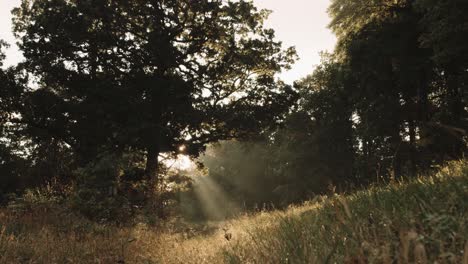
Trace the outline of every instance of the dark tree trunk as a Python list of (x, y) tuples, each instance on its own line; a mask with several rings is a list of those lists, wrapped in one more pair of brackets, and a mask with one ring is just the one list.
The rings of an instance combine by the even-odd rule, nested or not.
[(410, 168), (410, 174), (412, 177), (416, 176), (417, 172), (416, 147), (416, 131), (415, 124), (414, 120), (410, 120), (409, 123), (409, 135), (410, 143), (409, 148)]
[(164, 209), (163, 200), (161, 199), (162, 185), (159, 168), (159, 163), (158, 159), (160, 151), (160, 148), (158, 144), (153, 144), (147, 148), (147, 157), (145, 172), (145, 176), (148, 182), (149, 186), (149, 192), (147, 196), (149, 200), (148, 204), (149, 208), (155, 212), (158, 217), (163, 218), (164, 216)]
[(393, 170), (393, 175), (394, 179), (398, 179), (400, 178), (402, 174), (401, 165), (401, 158), (400, 151), (398, 150), (396, 150), (393, 160), (392, 164)]
[[(447, 78), (448, 94), (447, 103), (449, 110), (451, 114), (450, 120), (448, 120), (448, 125), (456, 127), (463, 127), (462, 120), (464, 109), (462, 98), (462, 93), (460, 87), (459, 77), (459, 73), (454, 67), (450, 67), (448, 71)], [(464, 151), (465, 147), (461, 139), (457, 143), (453, 143), (451, 156), (455, 158), (462, 158)]]
[(452, 120), (450, 121), (454, 122), (450, 125), (458, 125), (460, 122), (461, 118), (461, 114), (463, 111), (463, 106), (461, 102), (461, 97), (458, 85), (459, 85), (457, 78), (457, 73), (453, 73), (448, 76), (448, 82), (447, 80), (449, 92), (449, 99), (448, 105), (449, 105), (452, 116)]
[[(152, 85), (149, 89), (149, 104), (152, 114), (151, 119), (152, 125), (146, 132), (145, 138), (147, 146), (147, 151), (145, 172), (145, 176), (149, 185), (149, 204), (150, 209), (155, 211), (158, 216), (162, 218), (163, 214), (162, 188), (161, 172), (159, 170), (159, 162), (158, 158), (161, 151), (161, 134), (162, 122), (161, 120), (164, 106), (162, 100), (163, 96), (161, 94), (166, 85), (163, 79), (159, 77), (153, 77), (148, 80)], [(162, 70), (159, 72), (155, 73), (155, 76), (164, 76), (164, 71)]]
[(363, 141), (363, 145), (364, 159), (365, 157), (364, 164), (365, 165), (364, 168), (365, 180), (368, 181), (370, 180), (370, 173), (371, 169), (370, 160), (370, 152), (369, 141), (368, 139), (364, 139)]
[(397, 131), (396, 129), (395, 134), (393, 137), (393, 153), (394, 151), (392, 163), (393, 175), (394, 179), (399, 179), (402, 175), (402, 169), (401, 148), (402, 142), (398, 129)]
[[(422, 76), (419, 87), (418, 92), (418, 103), (419, 107), (418, 112), (418, 121), (416, 125), (419, 129), (419, 139), (425, 139), (429, 137), (431, 132), (428, 128), (428, 123), (430, 119), (431, 115), (429, 110), (429, 106), (428, 91), (430, 90), (429, 85), (427, 71), (424, 71), (421, 76)], [(419, 156), (418, 163), (422, 168), (427, 168), (432, 161), (433, 160), (426, 155), (422, 156), (418, 155)], [(421, 150), (427, 153), (427, 146)]]
[[(152, 145), (148, 147), (147, 151), (145, 172), (146, 180), (151, 184), (152, 188), (156, 187), (157, 187), (159, 180), (159, 164), (158, 160), (159, 154), (159, 145), (157, 144), (152, 144)], [(154, 191), (156, 191), (156, 188), (155, 189)]]

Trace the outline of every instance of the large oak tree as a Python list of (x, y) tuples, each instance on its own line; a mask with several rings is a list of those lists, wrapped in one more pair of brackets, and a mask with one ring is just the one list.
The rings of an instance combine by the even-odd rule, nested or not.
[(199, 0), (23, 0), (21, 6), (14, 11), (14, 29), (26, 60), (23, 66), (37, 79), (38, 88), (29, 95), (30, 111), (23, 113), (23, 119), (37, 128), (33, 134), (55, 138), (68, 144), (76, 153), (82, 163), (87, 163), (101, 151), (141, 150), (146, 153), (146, 175), (155, 187), (158, 183), (158, 157), (161, 152), (176, 151), (184, 143), (189, 154), (196, 155), (207, 142), (259, 133), (264, 128), (277, 123), (295, 95), (290, 88), (275, 79), (275, 74), (288, 67), (295, 59), (294, 48), (283, 49), (281, 43), (275, 40), (273, 30), (264, 28), (263, 23), (269, 12), (257, 9), (250, 1)]

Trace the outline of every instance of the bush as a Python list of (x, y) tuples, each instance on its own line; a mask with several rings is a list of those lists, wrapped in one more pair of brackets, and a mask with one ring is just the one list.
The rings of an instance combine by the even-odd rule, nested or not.
[(54, 189), (52, 185), (49, 184), (41, 188), (37, 188), (27, 189), (20, 195), (12, 194), (9, 195), (9, 199), (8, 208), (14, 211), (19, 212), (26, 212), (35, 210), (46, 211), (55, 208), (57, 208), (64, 203), (64, 197), (58, 194)]
[(96, 161), (89, 164), (86, 167), (76, 170), (77, 180), (71, 200), (71, 207), (91, 219), (102, 221), (124, 221), (128, 219), (131, 214), (131, 207), (127, 198), (119, 192), (119, 180), (123, 173), (123, 162), (122, 157), (115, 154), (106, 154), (100, 156)]
[(8, 198), (5, 194), (11, 193), (15, 193), (20, 188), (22, 184), (21, 179), (21, 175), (23, 175), (25, 170), (29, 165), (27, 161), (18, 156), (14, 154), (12, 150), (7, 147), (1, 142), (0, 143), (0, 202), (7, 202)]

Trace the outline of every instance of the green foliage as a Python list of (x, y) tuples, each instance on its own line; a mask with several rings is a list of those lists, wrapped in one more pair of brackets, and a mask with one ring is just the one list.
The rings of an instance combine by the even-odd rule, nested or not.
[(20, 213), (26, 213), (35, 210), (43, 211), (54, 210), (64, 205), (64, 193), (58, 193), (54, 186), (50, 185), (40, 188), (26, 189), (22, 194), (18, 195), (12, 194), (9, 198), (8, 208), (13, 211)]
[(118, 189), (119, 179), (122, 173), (121, 158), (117, 155), (108, 154), (103, 156), (98, 160), (76, 171), (77, 175), (77, 181), (74, 192), (71, 198), (71, 207), (91, 219), (107, 221), (123, 221), (127, 220), (131, 212), (130, 204), (126, 197), (117, 193)]
[(3, 48), (9, 46), (2, 40), (0, 40), (0, 202), (4, 202), (5, 194), (15, 192), (27, 184), (21, 180), (21, 176), (27, 172), (30, 162), (24, 158), (21, 152), (23, 149), (20, 143), (21, 135), (18, 135), (19, 127), (16, 123), (18, 113), (22, 106), (23, 86), (23, 81), (16, 68), (11, 67), (6, 70), (3, 66), (3, 61), (5, 57)]
[[(144, 177), (144, 153), (134, 152), (121, 154), (104, 152), (97, 160), (75, 171), (75, 179), (73, 183), (73, 192), (68, 198), (71, 208), (91, 219), (95, 220), (117, 222), (132, 222), (132, 217), (144, 217), (139, 220), (156, 223), (158, 217), (166, 218), (172, 216), (179, 205), (179, 194), (190, 189), (191, 179), (182, 172), (177, 170), (169, 170), (165, 166), (160, 167), (160, 179), (159, 188), (155, 189)], [(155, 202), (162, 207), (164, 214), (156, 215), (154, 209), (146, 205)]]
[(21, 175), (23, 175), (28, 164), (25, 160), (11, 153), (13, 151), (2, 144), (0, 144), (0, 173), (1, 177), (0, 182), (0, 201), (2, 202), (6, 199), (5, 195), (9, 193), (13, 193), (20, 189), (21, 185)]
[(339, 38), (346, 38), (350, 34), (357, 32), (369, 23), (376, 22), (378, 23), (387, 18), (406, 5), (408, 5), (410, 1), (404, 0), (395, 0), (397, 1), (389, 0), (333, 0), (328, 10), (332, 20), (329, 26), (336, 33)]
[(420, 37), (421, 44), (433, 50), (433, 60), (440, 66), (444, 66), (467, 67), (467, 40), (464, 36), (467, 32), (467, 22), (464, 16), (464, 12), (468, 7), (466, 2), (462, 0), (445, 1), (423, 0), (417, 0), (414, 5), (424, 15), (420, 23), (424, 29), (423, 33)]
[(463, 16), (467, 7), (462, 1), (345, 1), (337, 0), (332, 2), (329, 11), (332, 18), (331, 28), (337, 33), (339, 41), (335, 55), (339, 62), (350, 74), (341, 81), (343, 86), (348, 87), (346, 92), (353, 119), (353, 134), (355, 145), (355, 174), (362, 179), (373, 179), (383, 177), (398, 177), (404, 174), (416, 175), (418, 171), (425, 171), (446, 160), (462, 158), (467, 149), (466, 132), (467, 125), (464, 120), (468, 115), (466, 108), (466, 61), (463, 50), (465, 46), (464, 26), (466, 22)]

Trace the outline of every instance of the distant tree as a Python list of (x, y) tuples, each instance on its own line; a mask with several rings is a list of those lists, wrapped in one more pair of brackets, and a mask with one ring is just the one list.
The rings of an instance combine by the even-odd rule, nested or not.
[(10, 129), (12, 126), (11, 122), (16, 119), (16, 115), (18, 114), (22, 104), (21, 100), (24, 92), (22, 85), (22, 81), (17, 73), (16, 69), (12, 67), (8, 68), (3, 68), (3, 60), (5, 59), (5, 55), (3, 51), (3, 48), (8, 46), (6, 42), (0, 40), (0, 109), (0, 125), (1, 133), (2, 137), (6, 137), (11, 131)]
[(397, 13), (411, 5), (411, 0), (371, 0), (367, 1), (357, 0), (332, 0), (328, 10), (331, 17), (330, 27), (340, 40), (347, 38), (351, 34), (357, 33), (365, 26), (370, 23), (379, 23), (387, 19), (392, 17)]
[(466, 101), (464, 92), (466, 67), (466, 61), (463, 54), (464, 45), (463, 26), (467, 22), (463, 15), (466, 5), (458, 1), (410, 1), (406, 0), (392, 1), (351, 1), (334, 0), (329, 9), (332, 19), (330, 27), (338, 36), (338, 44), (335, 56), (349, 65), (356, 84), (352, 94), (354, 105), (354, 114), (357, 118), (356, 130), (357, 140), (362, 143), (362, 157), (365, 175), (375, 170), (378, 175), (385, 172), (390, 167), (395, 175), (410, 174), (415, 175), (420, 169), (429, 168), (431, 163), (461, 157), (466, 149), (466, 134), (464, 120)]
[(3, 62), (5, 55), (2, 49), (9, 45), (0, 39), (0, 201), (2, 201), (3, 195), (9, 192), (14, 192), (22, 185), (20, 177), (27, 168), (27, 162), (20, 156), (17, 136), (17, 127), (14, 123), (21, 106), (21, 100), (23, 92), (21, 82), (17, 77), (15, 68), (3, 68)]
[(158, 186), (158, 157), (161, 152), (175, 152), (184, 144), (188, 154), (195, 155), (209, 142), (258, 133), (264, 128), (276, 124), (295, 96), (291, 88), (275, 80), (275, 74), (288, 67), (295, 59), (295, 49), (283, 50), (280, 42), (274, 40), (274, 31), (263, 27), (263, 22), (269, 12), (257, 10), (250, 1), (203, 0), (199, 1), (184, 0), (178, 1), (154, 0), (119, 1), (101, 0), (97, 1), (25, 0), (14, 12), (15, 31), (26, 60), (23, 67), (38, 78), (38, 89), (29, 94), (30, 111), (22, 118), (34, 128), (33, 137), (53, 137), (69, 145), (77, 154), (83, 165), (89, 162), (102, 150), (119, 152), (128, 149), (146, 150), (146, 176), (153, 186)]
[[(447, 160), (462, 158), (467, 152), (468, 111), (467, 96), (468, 66), (467, 19), (468, 5), (465, 0), (444, 1), (428, 0), (333, 0), (329, 10), (332, 20), (329, 26), (338, 36), (338, 44), (334, 54), (327, 56), (311, 75), (295, 83), (300, 96), (298, 102), (284, 121), (282, 127), (255, 144), (229, 143), (217, 148), (207, 164), (211, 176), (225, 187), (229, 194), (236, 193), (252, 202), (270, 199), (281, 204), (302, 201), (314, 193), (325, 192), (328, 184), (340, 186), (350, 182), (364, 184), (385, 178), (415, 175)], [(270, 193), (271, 196), (249, 195), (246, 186), (257, 186), (260, 193)], [(257, 163), (241, 166), (254, 158)], [(268, 153), (268, 157), (260, 159), (261, 153)], [(265, 183), (258, 186), (257, 181)]]
[[(352, 119), (353, 103), (350, 93), (352, 88), (350, 74), (347, 64), (340, 63), (331, 54), (323, 57), (322, 64), (310, 75), (296, 83), (301, 96), (299, 103), (299, 113), (303, 112), (308, 119), (300, 121), (303, 117), (297, 116), (291, 119), (297, 129), (297, 125), (301, 123), (308, 127), (304, 129), (305, 134), (294, 139), (299, 145), (303, 144), (302, 151), (305, 155), (302, 166), (305, 171), (307, 166), (316, 170), (309, 175), (311, 183), (308, 187), (322, 192), (328, 183), (338, 185), (352, 180), (354, 173), (353, 165), (355, 144), (354, 140)], [(322, 184), (317, 184), (321, 178)], [(298, 135), (296, 131), (292, 136)]]
[(468, 20), (465, 14), (468, 10), (468, 2), (461, 0), (444, 1), (418, 0), (414, 4), (417, 10), (423, 14), (419, 24), (423, 31), (420, 37), (421, 46), (432, 50), (431, 58), (434, 65), (434, 75), (430, 77), (434, 93), (433, 97), (437, 97), (436, 104), (440, 111), (431, 123), (433, 131), (438, 132), (430, 138), (434, 146), (433, 151), (443, 152), (453, 158), (460, 157), (467, 151), (466, 137), (468, 130), (468, 81), (468, 37)]

